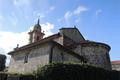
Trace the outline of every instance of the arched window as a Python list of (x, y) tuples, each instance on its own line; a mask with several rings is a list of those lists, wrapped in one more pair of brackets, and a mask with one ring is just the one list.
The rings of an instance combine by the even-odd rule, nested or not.
[(37, 36), (37, 41), (39, 41), (39, 36)]
[(28, 54), (29, 56), (28, 52), (26, 55), (25, 53), (24, 63), (28, 63)]

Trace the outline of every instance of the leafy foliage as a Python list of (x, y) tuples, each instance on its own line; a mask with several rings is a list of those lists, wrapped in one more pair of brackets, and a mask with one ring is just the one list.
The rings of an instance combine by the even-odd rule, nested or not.
[(65, 63), (53, 63), (51, 64), (43, 66), (45, 67), (39, 68), (38, 68), (35, 74), (37, 78), (37, 80), (120, 80), (120, 72), (114, 71), (108, 71), (101, 68), (94, 67), (86, 64), (81, 64)]
[(3, 71), (5, 69), (6, 57), (5, 55), (1, 54), (0, 55), (0, 71)]

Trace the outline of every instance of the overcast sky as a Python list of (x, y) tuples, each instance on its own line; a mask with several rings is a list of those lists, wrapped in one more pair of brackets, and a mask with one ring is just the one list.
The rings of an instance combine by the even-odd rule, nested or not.
[[(12, 50), (16, 47), (17, 44), (21, 45), (20, 46), (24, 45), (28, 43), (28, 34), (27, 34), (32, 27), (34, 25), (37, 23), (37, 19), (40, 18), (40, 23), (47, 36), (58, 32), (58, 30), (62, 27), (72, 27), (75, 25), (80, 31), (86, 39), (105, 43), (109, 44), (112, 48), (110, 52), (111, 60), (120, 60), (120, 36), (119, 38), (120, 32), (120, 0), (0, 0), (0, 53), (2, 53), (7, 55), (6, 53)], [(11, 57), (9, 56), (7, 60), (9, 64), (9, 59)]]

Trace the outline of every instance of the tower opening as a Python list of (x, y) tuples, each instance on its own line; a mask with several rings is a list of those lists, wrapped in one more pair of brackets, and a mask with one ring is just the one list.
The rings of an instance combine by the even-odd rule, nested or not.
[(39, 20), (38, 18), (37, 24), (34, 25), (33, 30), (29, 32), (29, 43), (33, 43), (38, 41), (42, 39), (43, 39), (44, 34), (45, 35), (42, 31), (41, 29), (41, 25), (39, 24)]

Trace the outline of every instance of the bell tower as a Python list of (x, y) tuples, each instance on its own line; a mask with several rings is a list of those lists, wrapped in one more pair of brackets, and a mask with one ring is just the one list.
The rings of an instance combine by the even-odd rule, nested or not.
[(42, 39), (43, 39), (44, 34), (45, 35), (43, 31), (42, 33), (41, 26), (39, 23), (39, 18), (38, 21), (36, 25), (34, 25), (33, 30), (28, 33), (29, 35), (29, 43), (33, 43), (38, 41)]

